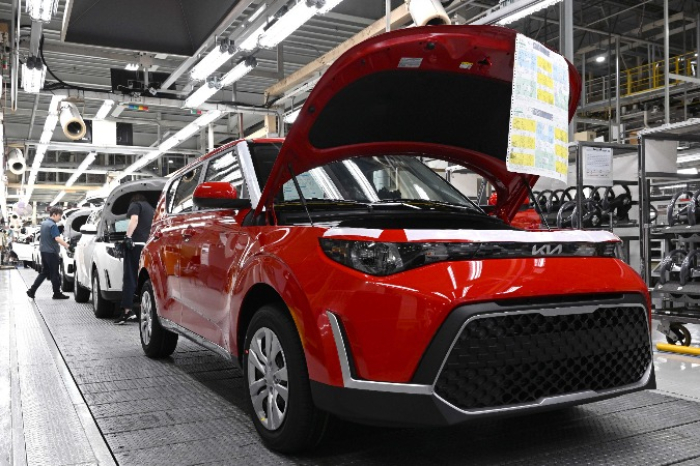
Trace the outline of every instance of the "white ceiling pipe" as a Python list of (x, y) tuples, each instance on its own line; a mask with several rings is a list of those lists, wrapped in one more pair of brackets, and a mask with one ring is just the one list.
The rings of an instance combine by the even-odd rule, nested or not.
[(451, 22), (444, 8), (439, 0), (406, 0), (410, 15), (417, 26), (435, 25), (449, 25)]
[[(13, 148), (9, 153), (7, 159), (7, 164), (9, 169), (13, 174), (17, 175), (21, 175), (26, 169), (26, 161), (22, 152), (19, 148)], [(0, 177), (3, 175), (0, 171)]]

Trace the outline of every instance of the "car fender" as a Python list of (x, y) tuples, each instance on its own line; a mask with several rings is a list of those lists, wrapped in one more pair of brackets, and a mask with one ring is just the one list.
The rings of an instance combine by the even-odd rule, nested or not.
[(231, 312), (231, 327), (229, 331), (229, 339), (232, 343), (229, 351), (236, 356), (240, 355), (238, 350), (244, 343), (238, 340), (238, 331), (241, 315), (241, 308), (247, 295), (255, 285), (264, 284), (274, 289), (285, 303), (295, 323), (305, 354), (309, 376), (313, 380), (342, 386), (342, 376), (339, 362), (327, 315), (323, 313), (316, 315), (312, 308), (306, 295), (291, 269), (278, 257), (267, 254), (260, 254), (252, 257), (240, 270), (232, 287)]

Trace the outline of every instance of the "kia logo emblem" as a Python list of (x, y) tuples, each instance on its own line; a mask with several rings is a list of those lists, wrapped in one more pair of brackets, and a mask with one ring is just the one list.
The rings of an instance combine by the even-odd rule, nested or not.
[(557, 245), (546, 244), (542, 245), (534, 245), (532, 248), (532, 256), (545, 255), (555, 255), (563, 253), (563, 247), (561, 244)]

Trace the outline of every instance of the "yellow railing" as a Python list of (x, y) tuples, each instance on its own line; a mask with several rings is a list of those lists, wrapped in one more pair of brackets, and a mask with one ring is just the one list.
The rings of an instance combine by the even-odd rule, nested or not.
[[(620, 96), (624, 97), (664, 87), (664, 60), (655, 62), (624, 70), (620, 76)], [(616, 96), (615, 87), (615, 73), (608, 77), (602, 77), (587, 81), (585, 85), (586, 102), (603, 101)], [(692, 52), (670, 58), (669, 69), (671, 74), (698, 77), (697, 62), (698, 58), (696, 52)], [(683, 81), (670, 79), (670, 85), (676, 85)]]

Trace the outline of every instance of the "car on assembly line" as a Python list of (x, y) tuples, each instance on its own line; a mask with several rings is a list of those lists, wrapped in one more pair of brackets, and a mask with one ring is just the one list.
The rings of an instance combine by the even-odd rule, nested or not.
[(76, 269), (75, 273), (74, 296), (76, 302), (87, 302), (91, 296), (95, 317), (107, 317), (112, 315), (115, 303), (121, 302), (123, 278), (123, 259), (121, 245), (125, 238), (129, 220), (126, 216), (131, 197), (136, 194), (143, 194), (149, 203), (155, 206), (159, 199), (166, 180), (162, 178), (152, 178), (128, 182), (118, 185), (107, 197), (103, 206), (94, 211), (80, 230), (82, 235), (75, 248), (74, 259)]
[[(286, 139), (242, 140), (223, 146), (175, 173), (164, 189), (141, 260), (139, 275), (141, 344), (147, 357), (170, 356), (182, 335), (241, 364), (253, 424), (267, 446), (283, 453), (314, 447), (333, 418), (390, 426), (442, 426), (501, 415), (522, 414), (590, 402), (655, 386), (649, 333), (650, 294), (638, 274), (614, 255), (619, 239), (607, 231), (525, 231), (510, 225), (538, 177), (508, 171), (506, 165), (516, 31), (488, 26), (436, 26), (410, 28), (383, 34), (359, 44), (337, 59), (313, 89)], [(424, 164), (423, 158), (447, 160), (485, 177), (498, 193), (495, 205), (481, 208)], [(580, 77), (569, 63), (570, 99), (564, 105), (571, 119), (578, 102)]]
[(60, 266), (59, 271), (61, 279), (61, 289), (65, 292), (73, 291), (74, 283), (75, 266), (74, 257), (75, 249), (82, 235), (80, 229), (87, 221), (94, 209), (88, 208), (80, 208), (78, 209), (72, 209), (62, 221), (64, 229), (62, 234), (63, 238), (70, 246), (68, 249), (63, 247), (60, 248)]

